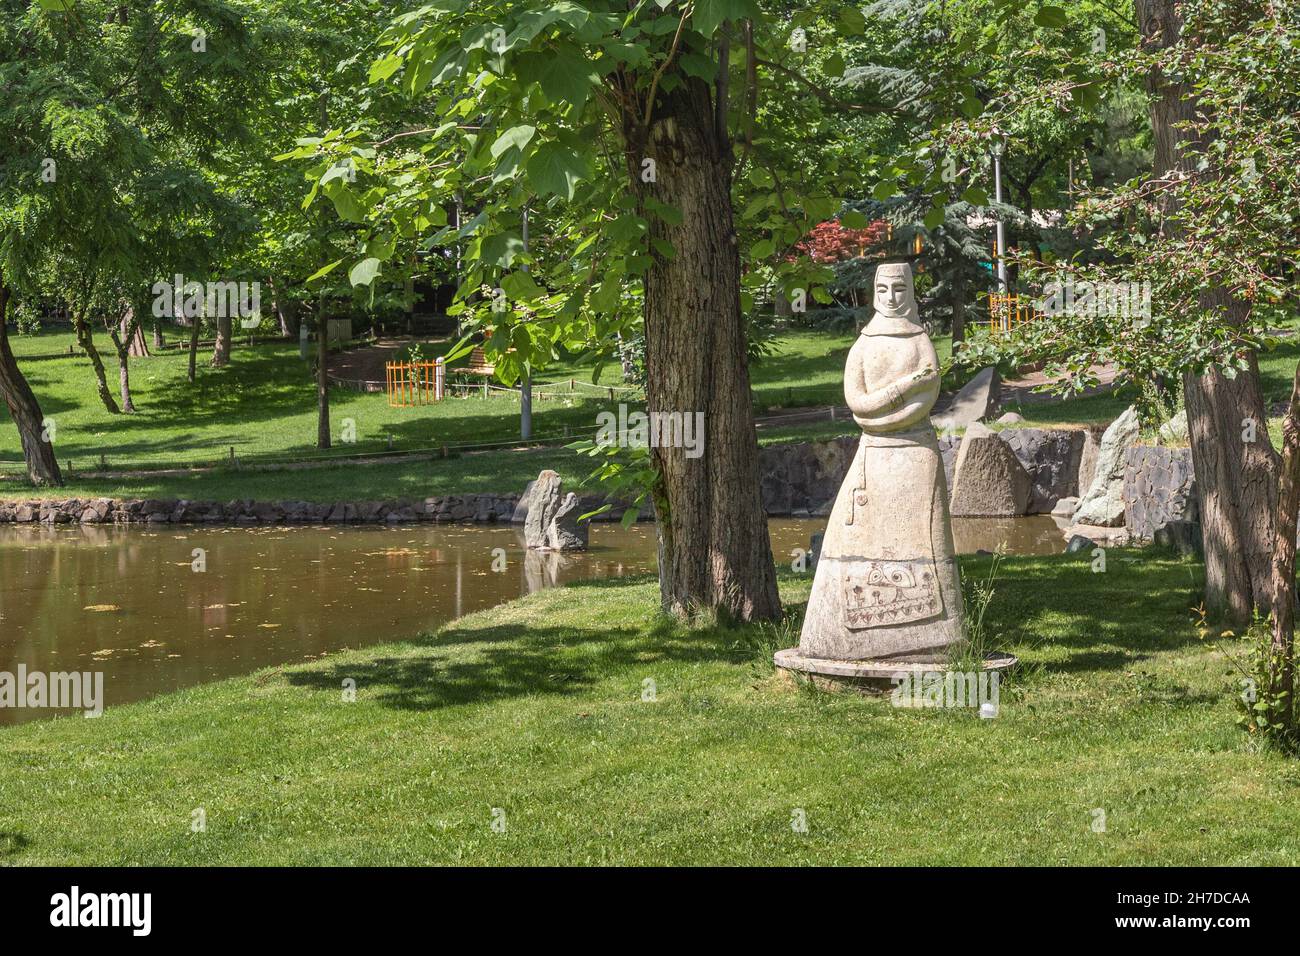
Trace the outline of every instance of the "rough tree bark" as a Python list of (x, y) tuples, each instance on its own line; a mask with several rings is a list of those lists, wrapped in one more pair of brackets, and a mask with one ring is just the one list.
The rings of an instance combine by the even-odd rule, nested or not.
[(132, 413), (136, 411), (130, 390), (129, 373), (129, 361), (133, 345), (140, 334), (140, 322), (137, 309), (128, 306), (121, 319), (114, 323), (105, 323), (117, 356), (119, 368), (119, 387), (123, 413)]
[[(732, 149), (715, 115), (707, 83), (690, 78), (669, 93), (660, 93), (648, 131), (629, 115), (624, 130), (629, 170), (653, 243), (671, 243), (673, 256), (657, 254), (645, 277), (644, 311), (649, 412), (704, 413), (704, 454), (689, 459), (681, 446), (651, 449), (660, 476), (653, 494), (659, 532), (661, 598), (666, 610), (680, 615), (711, 607), (740, 620), (773, 619), (781, 614), (766, 518), (759, 492), (756, 438), (740, 299), (740, 269), (731, 198)], [(680, 222), (667, 222), (645, 207), (650, 197), (680, 211)], [(656, 182), (642, 182), (642, 160), (655, 160)]]
[(120, 414), (120, 410), (107, 384), (105, 368), (102, 359), (94, 342), (89, 324), (86, 320), (85, 310), (82, 308), (74, 311), (74, 328), (78, 342), (90, 360), (96, 377), (98, 395), (106, 410), (112, 414)]
[[(1203, 375), (1185, 375), (1183, 383), (1195, 475), (1198, 489), (1206, 568), (1205, 607), (1213, 614), (1239, 623), (1249, 619), (1253, 608), (1269, 608), (1272, 596), (1274, 521), (1277, 505), (1278, 457), (1267, 436), (1267, 418), (1254, 355), (1250, 357), (1250, 368), (1230, 380), (1216, 368)], [(1157, 175), (1176, 169), (1191, 172), (1207, 144), (1192, 142), (1183, 150), (1178, 144), (1193, 134), (1177, 125), (1194, 117), (1197, 106), (1188, 85), (1156, 73), (1146, 79), (1152, 95), (1151, 116), (1155, 142), (1154, 169)], [(1177, 43), (1182, 22), (1173, 0), (1135, 0), (1144, 49), (1163, 49)], [(1208, 289), (1201, 297), (1200, 308), (1222, 307), (1233, 322), (1244, 324), (1249, 318), (1249, 304), (1233, 298), (1225, 289)]]
[(1297, 523), (1300, 512), (1300, 364), (1294, 376), (1292, 393), (1282, 427), (1283, 443), (1281, 471), (1272, 560), (1272, 628), (1269, 676), (1269, 698), (1275, 705), (1269, 717), (1293, 733), (1295, 728), (1294, 679), (1295, 568)]
[[(229, 364), (230, 358), (232, 331), (232, 317), (227, 314), (219, 314), (216, 318), (216, 335), (211, 363), (212, 367), (223, 367)], [(220, 312), (226, 312), (223, 308)]]
[(11, 417), (17, 427), (29, 478), (36, 485), (60, 486), (64, 483), (51, 443), (43, 439), (44, 417), (34, 394), (18, 366), (9, 344), (7, 330), (7, 309), (11, 291), (0, 276), (0, 389)]
[(193, 384), (196, 379), (197, 352), (202, 319), (198, 315), (190, 319), (190, 333), (188, 349), (188, 367), (187, 374), (188, 382)]

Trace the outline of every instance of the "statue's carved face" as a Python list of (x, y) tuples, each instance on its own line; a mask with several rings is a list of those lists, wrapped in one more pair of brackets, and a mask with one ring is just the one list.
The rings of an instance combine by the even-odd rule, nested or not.
[(910, 284), (905, 277), (898, 275), (892, 276), (877, 276), (875, 288), (875, 297), (877, 309), (893, 314), (900, 314), (908, 309), (911, 291)]

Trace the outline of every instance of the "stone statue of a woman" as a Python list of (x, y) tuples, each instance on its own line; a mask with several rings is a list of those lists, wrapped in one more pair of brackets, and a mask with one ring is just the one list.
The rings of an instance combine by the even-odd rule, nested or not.
[(940, 391), (940, 374), (935, 349), (918, 320), (910, 265), (886, 264), (877, 268), (874, 285), (874, 315), (850, 350), (845, 371), (845, 398), (862, 433), (861, 442), (829, 516), (797, 653), (799, 657), (841, 661), (942, 661), (948, 648), (963, 639), (962, 603), (943, 465), (929, 413)]

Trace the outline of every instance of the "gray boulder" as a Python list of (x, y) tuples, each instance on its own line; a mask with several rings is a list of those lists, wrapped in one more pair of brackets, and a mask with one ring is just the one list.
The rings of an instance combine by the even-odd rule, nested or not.
[(1135, 406), (1131, 406), (1108, 427), (1102, 437), (1098, 451), (1094, 479), (1082, 498), (1072, 519), (1077, 523), (1104, 527), (1115, 527), (1124, 523), (1124, 497), (1125, 449), (1138, 439), (1140, 427)]
[(1073, 554), (1083, 552), (1090, 552), (1097, 547), (1096, 542), (1086, 536), (1075, 534), (1070, 537), (1066, 547), (1066, 553)]
[(1026, 514), (1032, 490), (1032, 480), (1009, 446), (998, 435), (977, 422), (968, 426), (959, 449), (954, 469), (951, 514), (955, 516), (1018, 516)]
[(1161, 426), (1158, 431), (1159, 441), (1165, 445), (1179, 445), (1186, 444), (1189, 440), (1189, 429), (1186, 409), (1184, 408)]
[(585, 513), (579, 496), (571, 492), (566, 495), (556, 511), (547, 529), (547, 548), (556, 551), (568, 551), (585, 550), (588, 546), (590, 521), (578, 521), (579, 516)]
[(535, 481), (529, 481), (514, 508), (510, 519), (511, 523), (524, 523), (527, 517), (531, 495), (536, 483)]
[(1155, 531), (1154, 540), (1156, 545), (1172, 549), (1180, 555), (1199, 556), (1203, 554), (1203, 546), (1200, 523), (1183, 520), (1175, 520), (1167, 523)]
[(1078, 430), (1025, 428), (1004, 430), (998, 433), (1015, 455), (1031, 478), (1032, 486), (1027, 514), (1051, 513), (1061, 499), (1079, 495), (1078, 478), (1079, 467), (1084, 445), (1084, 433)]
[(1052, 509), (1051, 514), (1056, 517), (1070, 518), (1077, 509), (1079, 501), (1078, 497), (1061, 497)]
[(933, 424), (941, 430), (966, 427), (973, 423), (982, 421), (997, 411), (1001, 396), (1001, 380), (995, 367), (987, 367), (981, 371), (957, 393), (947, 408), (941, 414), (932, 416)]
[(548, 529), (561, 504), (561, 477), (553, 470), (543, 470), (533, 484), (531, 492), (527, 495), (528, 501), (527, 512), (524, 523), (526, 547), (536, 549), (548, 548)]

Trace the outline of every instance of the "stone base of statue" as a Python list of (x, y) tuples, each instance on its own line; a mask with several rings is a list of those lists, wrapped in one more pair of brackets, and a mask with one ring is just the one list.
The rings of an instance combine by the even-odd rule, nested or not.
[[(907, 678), (919, 684), (927, 675), (945, 672), (947, 665), (944, 659), (928, 661), (890, 659), (874, 660), (836, 660), (803, 656), (798, 647), (777, 651), (773, 658), (779, 674), (791, 682), (807, 682), (821, 690), (857, 692), (866, 695), (890, 694)], [(983, 666), (985, 672), (1003, 674), (1018, 665), (1018, 658), (1009, 654), (994, 652), (986, 656)]]

